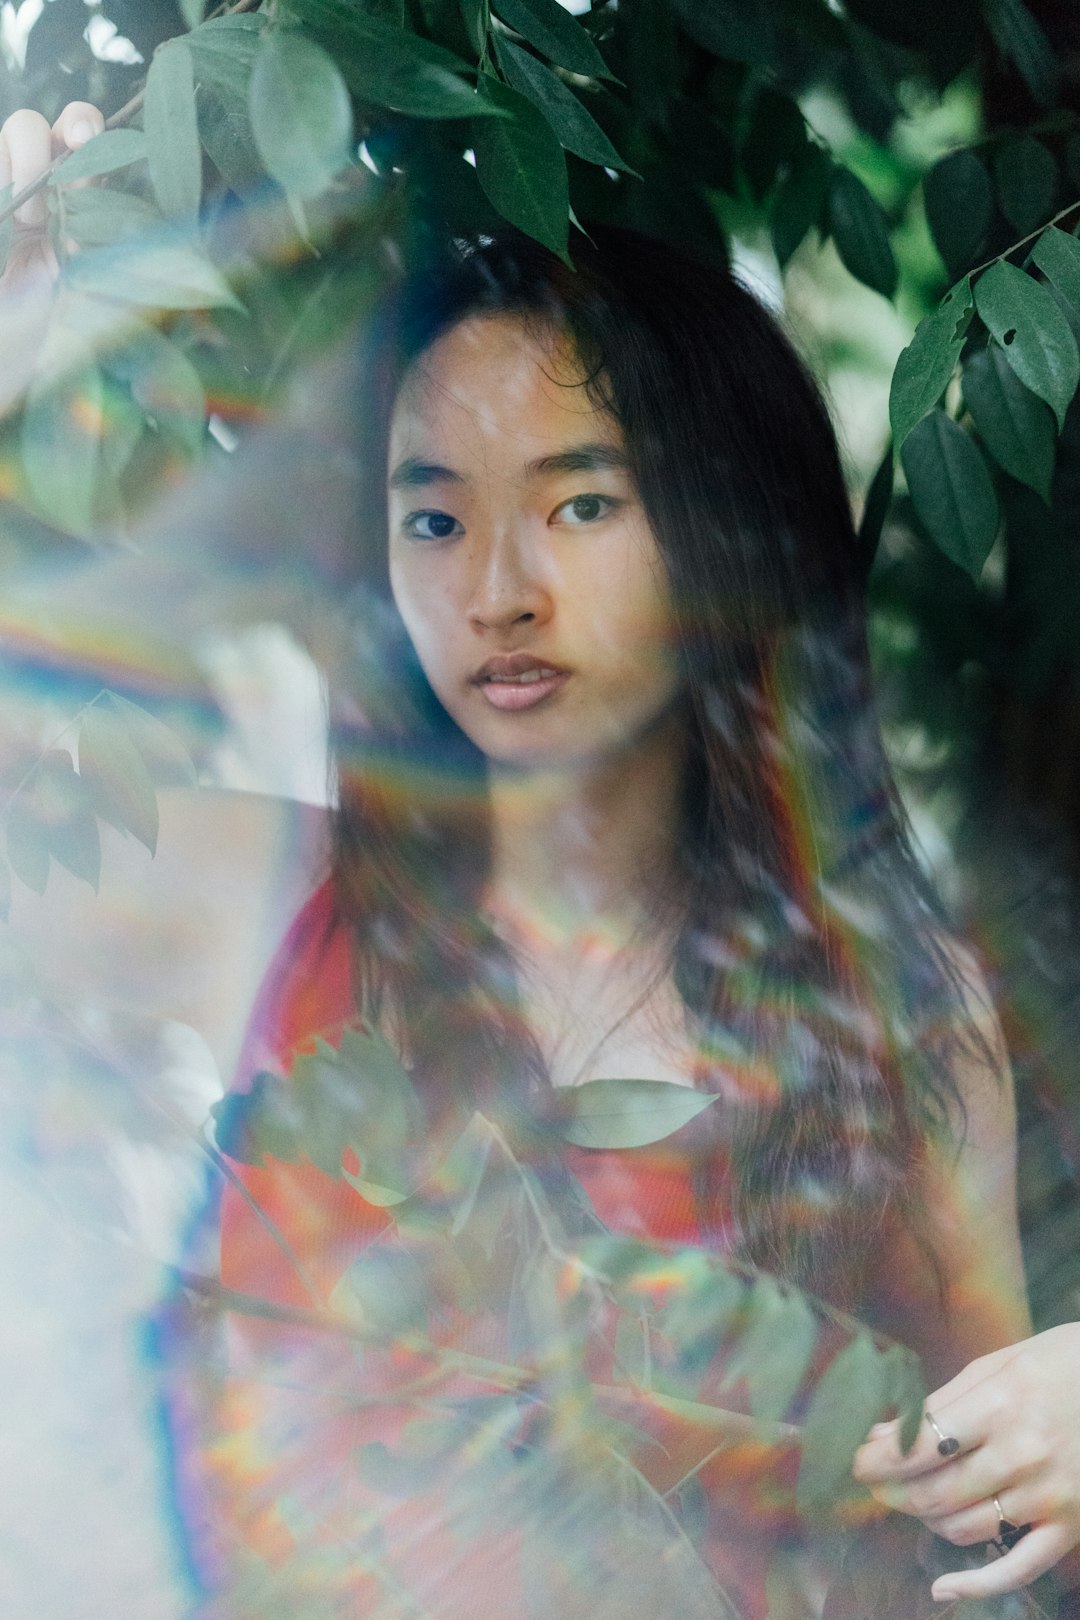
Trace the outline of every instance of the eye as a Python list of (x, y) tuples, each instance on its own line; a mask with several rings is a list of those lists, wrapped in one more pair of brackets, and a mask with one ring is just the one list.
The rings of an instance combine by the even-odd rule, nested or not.
[(578, 495), (565, 502), (557, 509), (552, 520), (566, 523), (571, 526), (582, 526), (593, 523), (608, 515), (621, 504), (616, 498), (603, 495), (587, 493)]
[(462, 525), (450, 514), (436, 510), (413, 512), (404, 521), (402, 526), (406, 535), (414, 539), (426, 541), (442, 540), (464, 531)]

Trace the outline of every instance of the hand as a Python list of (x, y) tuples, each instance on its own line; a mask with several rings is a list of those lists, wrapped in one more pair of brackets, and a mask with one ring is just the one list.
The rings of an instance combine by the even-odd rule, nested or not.
[[(69, 103), (51, 128), (42, 115), (25, 108), (12, 113), (0, 129), (0, 188), (12, 184), (16, 195), (40, 176), (56, 157), (79, 148), (105, 128), (102, 111), (87, 102)], [(15, 217), (15, 237), (0, 284), (1, 290), (31, 274), (54, 276), (58, 267), (46, 230), (47, 212), (44, 194), (38, 193), (19, 208)]]
[(931, 1589), (935, 1600), (983, 1598), (1020, 1588), (1055, 1565), (1080, 1543), (1080, 1322), (1060, 1326), (974, 1361), (927, 1399), (926, 1408), (943, 1435), (959, 1440), (959, 1450), (952, 1457), (939, 1454), (939, 1436), (925, 1417), (915, 1446), (905, 1458), (899, 1447), (899, 1422), (877, 1425), (856, 1455), (854, 1474), (885, 1505), (921, 1519), (933, 1532), (962, 1547), (991, 1541), (998, 1535), (999, 1516), (994, 1497), (1011, 1524), (1032, 1527), (1015, 1545), (980, 1568), (941, 1575)]

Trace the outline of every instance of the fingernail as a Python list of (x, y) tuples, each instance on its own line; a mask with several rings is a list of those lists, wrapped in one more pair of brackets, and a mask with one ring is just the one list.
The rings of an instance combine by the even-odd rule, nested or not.
[(81, 120), (73, 124), (68, 134), (68, 142), (71, 147), (81, 146), (91, 139), (96, 132), (93, 124), (87, 120)]
[(934, 1583), (931, 1589), (931, 1595), (935, 1602), (941, 1603), (958, 1600), (961, 1595), (951, 1588)]

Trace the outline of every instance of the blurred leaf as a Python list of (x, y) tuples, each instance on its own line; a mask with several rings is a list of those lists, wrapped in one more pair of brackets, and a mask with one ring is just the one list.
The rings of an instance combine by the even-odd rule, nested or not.
[(894, 485), (895, 467), (894, 443), (891, 438), (870, 483), (858, 532), (859, 545), (864, 561), (864, 570), (868, 573), (875, 557), (884, 525), (891, 503)]
[(724, 1387), (744, 1378), (749, 1389), (752, 1413), (761, 1421), (776, 1421), (784, 1416), (807, 1376), (818, 1339), (818, 1320), (806, 1299), (794, 1289), (781, 1287), (767, 1276), (756, 1279), (750, 1292), (747, 1318), (735, 1342), (730, 1364), (724, 1369)]
[(47, 837), (44, 830), (33, 815), (30, 806), (21, 793), (15, 799), (8, 811), (6, 833), (7, 856), (13, 873), (30, 889), (39, 895), (44, 894), (47, 885), (50, 859)]
[(98, 177), (146, 159), (148, 152), (147, 138), (142, 131), (130, 129), (118, 129), (101, 133), (64, 159), (56, 174), (57, 183), (67, 184), (75, 180)]
[(820, 221), (834, 167), (830, 154), (815, 144), (809, 143), (774, 192), (768, 209), (773, 246), (781, 269), (785, 267), (809, 229)]
[(428, 1271), (416, 1256), (403, 1248), (384, 1243), (370, 1245), (353, 1263), (336, 1284), (332, 1297), (332, 1307), (372, 1332), (389, 1337), (424, 1329), (431, 1300)]
[(993, 153), (993, 169), (999, 203), (1005, 218), (1022, 235), (1026, 235), (1048, 219), (1053, 211), (1058, 181), (1057, 164), (1049, 149), (1033, 136), (1027, 134), (1001, 141)]
[(715, 1096), (661, 1081), (599, 1079), (568, 1089), (559, 1099), (562, 1110), (557, 1127), (564, 1139), (579, 1146), (608, 1149), (639, 1147), (661, 1140), (678, 1130), (715, 1101)]
[(460, 13), (469, 42), (477, 57), (483, 56), (486, 46), (490, 19), (488, 0), (459, 0)]
[(569, 200), (565, 158), (559, 142), (545, 119), (526, 98), (489, 77), (486, 84), (494, 102), (513, 116), (499, 121), (486, 119), (475, 122), (472, 131), (478, 180), (488, 199), (504, 218), (566, 259), (567, 255)]
[(188, 29), (195, 29), (203, 20), (207, 0), (179, 0), (179, 4), (181, 15)]
[(278, 1076), (264, 1071), (256, 1074), (247, 1092), (230, 1091), (210, 1108), (215, 1142), (220, 1152), (241, 1163), (259, 1166), (271, 1157), (287, 1162), (299, 1162), (304, 1155), (303, 1144), (304, 1113), (295, 1088)]
[(130, 832), (153, 854), (155, 850), (158, 831), (158, 809), (155, 787), (146, 764), (129, 728), (115, 711), (96, 703), (87, 710), (81, 723), (78, 748), (79, 773), (87, 787), (97, 816), (122, 830)]
[(70, 755), (65, 750), (51, 749), (44, 755), (33, 779), (31, 794), (35, 817), (44, 830), (50, 854), (77, 877), (85, 881), (96, 891), (99, 885), (101, 853), (99, 832), (86, 785), (75, 772)]
[(1027, 389), (1014, 372), (1001, 348), (992, 342), (966, 364), (963, 380), (964, 400), (984, 443), (999, 465), (1014, 478), (1034, 489), (1049, 506), (1055, 455), (1055, 422), (1050, 408)]
[(853, 276), (891, 300), (895, 293), (898, 281), (898, 269), (889, 238), (887, 221), (881, 208), (862, 181), (848, 169), (840, 167), (835, 170), (830, 183), (828, 195), (829, 227), (841, 260)]
[(809, 145), (804, 117), (797, 103), (792, 98), (766, 86), (760, 91), (755, 100), (749, 129), (740, 151), (740, 162), (754, 197), (759, 201), (771, 190), (779, 173), (789, 171), (797, 162)]
[(579, 99), (559, 78), (532, 55), (496, 34), (495, 38), (496, 52), (500, 66), (511, 87), (529, 99), (543, 114), (565, 148), (588, 162), (633, 173), (618, 153), (605, 133)]
[(1032, 249), (1032, 259), (1066, 301), (1080, 316), (1080, 244), (1075, 237), (1053, 226), (1042, 233)]
[(932, 237), (951, 277), (957, 277), (972, 264), (984, 244), (992, 221), (994, 206), (992, 186), (986, 168), (974, 152), (963, 149), (944, 156), (925, 176), (923, 184), (925, 209)]
[(104, 420), (104, 384), (97, 366), (88, 365), (57, 380), (34, 383), (28, 394), (22, 420), (20, 446), (23, 469), (35, 503), (52, 522), (74, 534), (87, 536), (94, 531)]
[(975, 305), (986, 326), (1004, 348), (1009, 362), (1022, 382), (1053, 408), (1061, 426), (1080, 379), (1080, 353), (1069, 325), (1048, 290), (1024, 272), (1003, 261), (996, 262), (975, 282)]
[(63, 280), (76, 290), (118, 303), (162, 309), (196, 309), (224, 306), (242, 309), (218, 268), (207, 258), (194, 248), (145, 240), (113, 249), (96, 249), (73, 257), (65, 267)]
[(943, 552), (977, 581), (994, 542), (998, 521), (998, 504), (985, 463), (973, 441), (943, 410), (935, 409), (910, 432), (900, 454), (911, 497), (920, 520)]
[(867, 1334), (860, 1332), (837, 1354), (821, 1378), (811, 1398), (802, 1430), (802, 1450), (796, 1492), (798, 1510), (812, 1519), (827, 1513), (838, 1499), (852, 1495), (853, 1486), (851, 1471), (855, 1453), (874, 1423), (882, 1416), (890, 1403), (890, 1368)]
[(238, 96), (207, 87), (200, 90), (198, 105), (200, 137), (205, 150), (227, 185), (240, 196), (244, 196), (249, 190), (264, 179), (265, 171), (255, 143), (252, 131), (246, 90)]
[(1033, 97), (1041, 106), (1050, 107), (1056, 103), (1060, 88), (1060, 66), (1053, 47), (1038, 23), (1022, 0), (985, 0), (984, 13), (996, 43), (1003, 54), (1014, 62)]
[(101, 701), (118, 716), (135, 742), (155, 786), (177, 785), (192, 787), (198, 782), (195, 766), (184, 744), (174, 731), (147, 711), (119, 694), (109, 691)]
[(336, 64), (320, 45), (299, 35), (275, 30), (265, 35), (253, 65), (250, 86), (250, 115), (255, 144), (269, 174), (291, 195), (308, 199), (321, 193), (352, 158), (353, 116), (348, 90)]
[(966, 277), (945, 295), (940, 305), (920, 322), (910, 343), (898, 356), (891, 383), (889, 405), (890, 422), (895, 445), (901, 447), (909, 431), (937, 402), (950, 380), (960, 355), (973, 308), (970, 280)]
[(726, 60), (767, 68), (774, 66), (777, 52), (774, 12), (763, 0), (674, 0), (674, 10), (689, 35), (711, 53)]
[(572, 72), (593, 78), (614, 79), (593, 41), (580, 24), (555, 0), (493, 0), (493, 8), (502, 20), (550, 61)]
[(158, 210), (140, 197), (128, 192), (101, 187), (70, 191), (64, 198), (64, 232), (80, 247), (104, 247), (162, 228), (164, 222)]
[(923, 1417), (926, 1389), (918, 1357), (905, 1345), (894, 1343), (888, 1347), (883, 1356), (888, 1378), (889, 1401), (897, 1410), (900, 1421), (900, 1449), (906, 1454), (917, 1440)]
[(198, 131), (193, 58), (185, 39), (175, 39), (155, 51), (145, 83), (144, 128), (147, 141), (150, 178), (163, 214), (180, 219), (194, 218), (198, 213), (202, 190), (202, 157)]
[[(191, 361), (178, 345), (153, 328), (144, 328), (137, 342), (109, 358), (109, 369), (126, 380), (134, 399), (160, 430), (170, 433), (179, 441), (189, 455), (197, 455), (204, 444), (206, 425), (206, 398), (201, 379)], [(148, 714), (145, 720), (157, 725)]]
[(263, 19), (257, 15), (242, 15), (210, 20), (198, 28), (186, 41), (200, 86), (208, 86), (225, 96), (246, 99), (251, 70), (263, 30)]

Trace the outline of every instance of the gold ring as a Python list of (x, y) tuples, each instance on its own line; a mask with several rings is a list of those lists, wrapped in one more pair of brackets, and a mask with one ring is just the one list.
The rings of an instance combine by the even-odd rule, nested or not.
[(960, 1449), (960, 1442), (955, 1436), (946, 1436), (930, 1412), (926, 1410), (924, 1414), (938, 1439), (937, 1450), (942, 1457), (953, 1457)]

